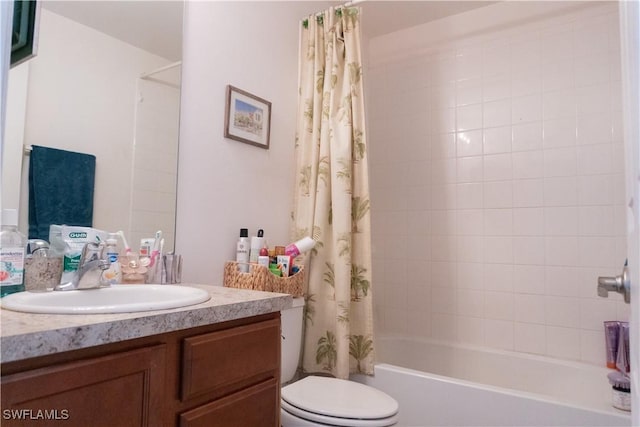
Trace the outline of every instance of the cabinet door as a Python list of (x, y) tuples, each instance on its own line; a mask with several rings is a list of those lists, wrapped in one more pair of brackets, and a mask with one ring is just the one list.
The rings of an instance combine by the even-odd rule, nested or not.
[(180, 427), (256, 427), (279, 426), (279, 403), (278, 399), (279, 393), (279, 382), (275, 379), (271, 379), (256, 385), (181, 414), (180, 419)]
[(165, 344), (139, 349), (27, 371), (2, 377), (2, 426), (75, 426), (110, 427), (147, 426), (154, 427), (162, 425), (165, 381)]

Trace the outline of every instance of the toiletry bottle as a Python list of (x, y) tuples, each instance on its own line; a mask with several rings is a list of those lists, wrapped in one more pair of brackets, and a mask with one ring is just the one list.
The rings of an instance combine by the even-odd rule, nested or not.
[(104, 271), (102, 276), (104, 280), (105, 284), (109, 284), (109, 285), (121, 283), (122, 279), (121, 269), (118, 256), (117, 245), (117, 234), (113, 233), (110, 233), (109, 237), (106, 241), (105, 256), (110, 262), (110, 267)]
[(250, 255), (249, 260), (252, 263), (257, 263), (260, 251), (263, 246), (264, 242), (264, 232), (262, 229), (258, 229), (257, 236), (253, 236), (251, 239)]
[(24, 265), (27, 239), (23, 234), (18, 231), (18, 214), (16, 209), (3, 209), (1, 219), (0, 244), (0, 297), (13, 293), (24, 291)]
[(310, 250), (314, 247), (316, 242), (310, 237), (307, 236), (297, 241), (286, 246), (285, 250), (285, 254), (294, 258), (301, 254)]
[(270, 261), (268, 248), (266, 242), (264, 242), (263, 247), (260, 249), (258, 259), (258, 265), (261, 265), (267, 268), (269, 268), (269, 261)]
[(236, 262), (238, 262), (238, 268), (240, 272), (249, 272), (249, 266), (248, 264), (249, 260), (250, 242), (248, 236), (248, 229), (244, 228), (240, 228), (240, 235), (239, 239), (237, 243), (236, 254)]

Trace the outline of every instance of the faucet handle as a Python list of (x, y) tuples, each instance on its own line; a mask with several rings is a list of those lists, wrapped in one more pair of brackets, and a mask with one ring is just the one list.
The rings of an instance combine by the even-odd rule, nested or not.
[(103, 259), (103, 253), (104, 243), (87, 242), (84, 247), (81, 254), (80, 265), (81, 266), (88, 262), (96, 260)]
[(630, 304), (630, 281), (628, 273), (627, 261), (623, 268), (622, 274), (614, 277), (608, 277), (604, 276), (598, 277), (598, 284), (597, 288), (598, 296), (607, 298), (609, 292), (616, 292), (623, 295), (625, 303)]

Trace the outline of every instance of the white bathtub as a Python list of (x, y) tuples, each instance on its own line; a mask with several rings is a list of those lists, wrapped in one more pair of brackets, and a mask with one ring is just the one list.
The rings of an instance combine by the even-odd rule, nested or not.
[(608, 369), (590, 365), (519, 353), (398, 338), (377, 338), (377, 358), (380, 363), (376, 364), (374, 377), (356, 376), (354, 380), (371, 385), (393, 396), (400, 404), (400, 426), (631, 426), (630, 414), (611, 407), (611, 390), (606, 377)]

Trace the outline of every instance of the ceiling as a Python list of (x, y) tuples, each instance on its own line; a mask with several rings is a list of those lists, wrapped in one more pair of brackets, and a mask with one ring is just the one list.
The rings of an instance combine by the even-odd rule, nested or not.
[[(116, 0), (100, 1), (87, 0), (83, 1), (70, 1), (46, 0), (42, 2), (44, 8), (119, 39), (133, 45), (174, 61), (181, 60), (183, 9), (183, 1), (151, 0), (125, 1)], [(372, 0), (355, 1), (355, 5), (362, 8), (362, 29), (364, 38), (371, 38), (484, 6), (495, 2), (489, 1), (460, 1), (456, 0), (434, 1), (429, 0), (417, 1), (393, 0), (382, 1)], [(345, 1), (328, 1), (324, 2), (309, 2), (309, 6), (317, 5), (342, 5)], [(317, 6), (319, 11), (324, 6)]]

